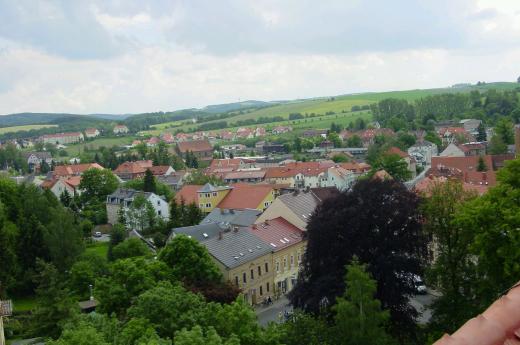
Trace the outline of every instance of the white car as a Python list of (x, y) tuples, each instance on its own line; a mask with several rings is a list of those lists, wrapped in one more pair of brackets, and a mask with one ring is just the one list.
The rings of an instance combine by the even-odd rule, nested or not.
[(100, 231), (96, 231), (94, 234), (95, 235), (93, 236), (97, 238), (102, 237), (102, 233)]
[(421, 277), (417, 275), (414, 275), (413, 277), (414, 283), (417, 293), (422, 294), (426, 294), (427, 292), (427, 288), (423, 281)]

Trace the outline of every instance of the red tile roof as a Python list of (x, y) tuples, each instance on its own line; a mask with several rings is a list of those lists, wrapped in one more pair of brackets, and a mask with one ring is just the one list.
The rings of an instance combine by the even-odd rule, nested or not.
[(271, 186), (264, 184), (254, 184), (238, 183), (231, 186), (232, 189), (216, 207), (228, 209), (235, 208), (249, 208), (254, 209), (264, 205), (259, 205), (269, 194), (273, 192), (273, 188)]
[(162, 165), (160, 166), (153, 166), (148, 168), (152, 173), (153, 175), (160, 176), (165, 175), (169, 169), (172, 169), (172, 167), (168, 165)]
[(278, 218), (267, 220), (263, 223), (255, 224), (248, 228), (248, 231), (260, 238), (265, 242), (270, 244), (271, 249), (276, 252), (301, 242), (303, 238), (302, 236), (303, 232), (295, 226), (282, 217), (278, 217)]
[(293, 163), (289, 163), (284, 166), (278, 167), (271, 167), (266, 169), (266, 173), (265, 177), (268, 178), (294, 177), (298, 174), (302, 174), (306, 176), (316, 176), (326, 171), (330, 167), (334, 166), (336, 163), (322, 162), (295, 162)]
[(481, 314), (469, 320), (452, 335), (446, 334), (433, 345), (516, 345), (520, 344), (520, 281), (509, 290), (507, 294), (496, 301), (485, 311)]
[(405, 158), (409, 157), (409, 154), (403, 151), (396, 147), (390, 147), (392, 148), (388, 149), (387, 154), (395, 154), (401, 157), (401, 158)]
[(176, 203), (180, 203), (183, 199), (185, 204), (195, 203), (198, 207), (198, 196), (197, 191), (203, 187), (202, 185), (184, 185), (180, 191), (175, 195)]
[(344, 163), (340, 163), (339, 166), (349, 171), (352, 171), (356, 173), (363, 173), (368, 172), (371, 168), (370, 164), (362, 163), (351, 162), (348, 162)]
[(100, 165), (96, 163), (86, 163), (86, 164), (64, 165), (57, 166), (54, 168), (53, 175), (55, 176), (64, 177), (68, 176), (79, 175), (91, 168), (102, 169), (104, 168)]
[(208, 140), (196, 140), (192, 141), (186, 141), (177, 143), (179, 151), (182, 153), (185, 153), (189, 151), (195, 152), (212, 151), (213, 149), (211, 145)]
[[(430, 195), (432, 188), (439, 184), (446, 183), (450, 178), (443, 176), (436, 177), (438, 176), (430, 176), (425, 178), (419, 182), (414, 186), (414, 190), (418, 193), (421, 193), (426, 195)], [(462, 186), (465, 191), (470, 191), (475, 192), (480, 195), (484, 194), (489, 190), (489, 185), (471, 184), (472, 183), (462, 182)]]
[(147, 169), (152, 168), (153, 164), (154, 163), (150, 160), (146, 160), (142, 161), (126, 162), (120, 164), (114, 171), (115, 174), (135, 174), (144, 173)]

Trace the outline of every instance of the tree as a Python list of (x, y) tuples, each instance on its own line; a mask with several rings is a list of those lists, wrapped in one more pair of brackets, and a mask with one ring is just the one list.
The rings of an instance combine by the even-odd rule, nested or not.
[(3, 268), (0, 271), (0, 298), (4, 297), (5, 291), (10, 288), (15, 284), (19, 268), (19, 266), (16, 248), (18, 233), (17, 226), (7, 220), (3, 203), (0, 202), (0, 264)]
[(141, 239), (135, 238), (129, 238), (115, 246), (112, 250), (112, 256), (114, 260), (122, 259), (126, 258), (142, 256), (146, 256), (150, 254), (150, 249), (145, 245)]
[(184, 235), (176, 235), (161, 251), (158, 256), (159, 260), (165, 262), (172, 270), (174, 277), (179, 280), (196, 285), (202, 285), (216, 283), (220, 282), (222, 278), (220, 271), (211, 258), (206, 248), (195, 240)]
[(93, 344), (100, 345), (110, 345), (104, 338), (102, 333), (101, 335), (93, 326), (82, 322), (73, 328), (69, 328), (65, 329), (61, 335), (58, 340), (47, 342), (50, 345), (89, 345)]
[(325, 297), (332, 302), (345, 291), (345, 284), (343, 280), (344, 266), (356, 256), (367, 265), (368, 270), (378, 284), (376, 297), (381, 301), (383, 308), (390, 310), (393, 333), (412, 334), (416, 310), (408, 304), (408, 297), (416, 291), (412, 275), (422, 275), (424, 258), (426, 250), (426, 239), (421, 228), (421, 218), (418, 212), (419, 197), (394, 180), (365, 179), (357, 182), (350, 191), (346, 191), (328, 199), (318, 206), (307, 227), (308, 244), (301, 271), (296, 285), (289, 297), (293, 305), (315, 313), (320, 310), (320, 302)]
[(183, 226), (189, 226), (196, 225), (200, 223), (204, 217), (202, 212), (198, 206), (193, 202), (189, 204), (188, 204), (184, 212), (185, 212), (184, 222)]
[(88, 299), (90, 292), (89, 286), (94, 284), (96, 279), (108, 274), (107, 259), (101, 256), (102, 255), (84, 253), (71, 267), (68, 282), (70, 290), (83, 299)]
[(341, 147), (341, 140), (339, 136), (336, 132), (330, 132), (327, 137), (329, 141), (331, 141), (334, 145), (334, 147)]
[(500, 135), (495, 134), (491, 139), (490, 143), (489, 152), (494, 155), (507, 153), (507, 143), (506, 145)]
[(111, 233), (108, 251), (107, 253), (107, 257), (110, 261), (114, 260), (113, 252), (113, 248), (117, 246), (120, 243), (124, 241), (127, 235), (126, 232), (125, 227), (121, 224), (117, 224), (113, 226)]
[(69, 192), (65, 189), (60, 196), (60, 200), (61, 202), (64, 206), (69, 207), (71, 203), (72, 199), (72, 198)]
[(484, 172), (488, 170), (487, 166), (486, 165), (482, 156), (479, 156), (478, 164), (477, 167), (477, 171), (482, 172)]
[(495, 135), (501, 138), (502, 142), (507, 145), (513, 144), (514, 142), (513, 125), (511, 121), (509, 119), (505, 118), (501, 118), (495, 127)]
[(428, 271), (428, 282), (441, 292), (441, 297), (437, 299), (433, 305), (432, 328), (442, 333), (454, 331), (471, 316), (472, 310), (468, 310), (468, 297), (474, 292), (470, 278), (473, 264), (473, 260), (470, 254), (470, 247), (473, 240), (473, 231), (455, 225), (455, 218), (463, 205), (478, 196), (474, 193), (465, 191), (460, 182), (448, 180), (444, 183), (438, 183), (428, 190), (429, 197), (425, 201), (422, 207), (425, 221), (424, 228), (431, 239), (430, 256), (431, 264)]
[(86, 203), (93, 199), (101, 199), (105, 201), (106, 196), (114, 192), (117, 188), (119, 184), (117, 177), (109, 169), (102, 169), (90, 168), (83, 173), (79, 187), (82, 191), (81, 197)]
[(143, 189), (145, 192), (149, 192), (156, 193), (156, 181), (154, 176), (150, 169), (147, 169), (143, 180)]
[(205, 333), (199, 325), (197, 325), (190, 330), (184, 329), (176, 333), (175, 340), (175, 345), (240, 345), (240, 340), (234, 335), (229, 340), (223, 340), (218, 334), (213, 327), (208, 327), (208, 329)]
[(372, 166), (372, 174), (380, 170), (384, 170), (388, 173), (395, 179), (398, 181), (406, 181), (410, 179), (411, 173), (408, 169), (408, 165), (405, 160), (400, 157), (399, 155), (395, 154), (383, 153), (376, 161)]
[(363, 146), (361, 138), (357, 135), (355, 134), (348, 138), (347, 141), (347, 147), (361, 147)]
[(487, 135), (486, 130), (482, 122), (481, 122), (478, 127), (477, 129), (478, 133), (477, 134), (476, 139), (478, 142), (482, 142), (487, 141)]
[(148, 229), (154, 225), (157, 216), (153, 207), (149, 201), (141, 194), (135, 196), (130, 206), (126, 211), (125, 216), (127, 226), (131, 228), (142, 232)]
[(365, 267), (357, 262), (355, 257), (351, 264), (347, 266), (347, 270), (345, 278), (346, 289), (343, 296), (337, 298), (337, 303), (332, 309), (334, 313), (335, 326), (333, 328), (333, 336), (337, 344), (345, 345), (372, 344), (388, 344), (393, 342), (384, 329), (390, 317), (388, 311), (382, 311), (380, 301), (374, 298), (377, 288), (377, 284), (366, 271)]
[[(169, 186), (159, 181), (154, 177), (155, 192), (154, 193), (158, 195), (165, 196), (166, 200), (170, 200), (173, 196), (173, 193)], [(138, 190), (145, 191), (145, 182), (143, 177), (138, 179), (133, 179), (129, 181), (125, 182), (124, 187)]]

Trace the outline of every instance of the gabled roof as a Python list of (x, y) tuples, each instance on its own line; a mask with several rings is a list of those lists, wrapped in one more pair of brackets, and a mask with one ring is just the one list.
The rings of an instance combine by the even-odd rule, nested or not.
[(231, 186), (232, 189), (216, 207), (228, 209), (245, 208), (255, 209), (260, 206), (260, 204), (269, 194), (273, 192), (273, 188), (271, 186), (262, 184), (254, 184), (238, 183)]
[(173, 169), (171, 166), (167, 165), (161, 165), (159, 166), (153, 166), (148, 168), (152, 173), (154, 175), (164, 175), (169, 171), (167, 170)]
[(212, 151), (213, 147), (211, 145), (208, 140), (195, 140), (193, 141), (188, 141), (178, 142), (177, 144), (178, 148), (181, 153), (185, 153), (189, 151), (196, 152)]
[(66, 176), (79, 175), (91, 168), (101, 169), (105, 169), (102, 166), (97, 163), (87, 163), (85, 164), (63, 165), (57, 166), (55, 167), (53, 172), (54, 176)]
[(257, 218), (262, 212), (256, 209), (226, 209), (214, 208), (201, 222), (201, 224), (216, 223), (228, 223), (232, 225), (243, 226), (248, 226), (254, 223)]
[(129, 174), (127, 173), (133, 174), (144, 173), (147, 169), (151, 169), (153, 165), (152, 161), (150, 160), (141, 160), (143, 161), (125, 162), (120, 164), (114, 171), (115, 174)]
[(33, 155), (37, 157), (37, 158), (41, 160), (46, 159), (51, 159), (52, 157), (49, 151), (39, 151), (37, 152), (24, 152), (23, 154), (24, 158), (28, 159), (31, 155)]
[(259, 224), (255, 224), (248, 228), (250, 232), (260, 238), (271, 246), (271, 250), (275, 252), (279, 251), (295, 244), (300, 243), (303, 239), (303, 232), (295, 226), (282, 217), (277, 217), (279, 218), (271, 219)]
[(183, 234), (200, 242), (205, 241), (216, 236), (221, 232), (231, 229), (229, 224), (219, 223), (208, 223), (184, 227), (174, 228), (170, 236), (170, 240), (175, 235)]
[(266, 171), (264, 170), (254, 170), (252, 171), (235, 171), (229, 172), (224, 174), (223, 178), (224, 180), (245, 179), (262, 179), (266, 176)]
[(207, 248), (209, 253), (224, 266), (229, 269), (234, 268), (272, 252), (271, 246), (266, 243), (256, 236), (244, 229), (236, 231), (222, 232), (222, 239), (218, 236), (211, 238), (201, 243)]
[(410, 157), (409, 154), (403, 151), (396, 147), (392, 147), (388, 149), (387, 154), (395, 154), (402, 158), (405, 158)]
[(299, 218), (304, 222), (307, 223), (312, 215), (315, 209), (321, 202), (315, 194), (311, 192), (301, 191), (303, 192), (294, 192), (281, 195), (276, 199), (280, 201), (295, 214)]
[(198, 196), (197, 192), (200, 188), (201, 190), (202, 185), (184, 185), (181, 190), (177, 193), (176, 192), (175, 199), (177, 203), (180, 203), (182, 199), (183, 201), (184, 199), (185, 204), (189, 204), (194, 203), (198, 205)]

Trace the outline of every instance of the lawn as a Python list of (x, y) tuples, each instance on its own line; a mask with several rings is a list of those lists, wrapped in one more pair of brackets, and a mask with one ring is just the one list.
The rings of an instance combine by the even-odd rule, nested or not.
[(35, 129), (48, 128), (53, 127), (57, 127), (57, 125), (49, 124), (40, 124), (38, 125), (26, 125), (16, 126), (6, 127), (0, 128), (0, 134), (10, 133), (22, 131), (27, 131)]
[(88, 244), (85, 250), (85, 254), (91, 254), (98, 255), (105, 258), (107, 257), (108, 249), (108, 242), (93, 242), (95, 243)]
[(36, 307), (37, 301), (36, 297), (34, 296), (31, 296), (27, 297), (13, 298), (13, 311), (16, 312), (24, 312), (32, 310)]
[(129, 145), (134, 139), (134, 137), (127, 136), (125, 137), (121, 137), (103, 138), (95, 139), (91, 141), (87, 141), (82, 143), (69, 145), (67, 146), (66, 150), (68, 154), (68, 157), (73, 157), (77, 156), (87, 148), (94, 150), (99, 148), (103, 146), (107, 147)]

